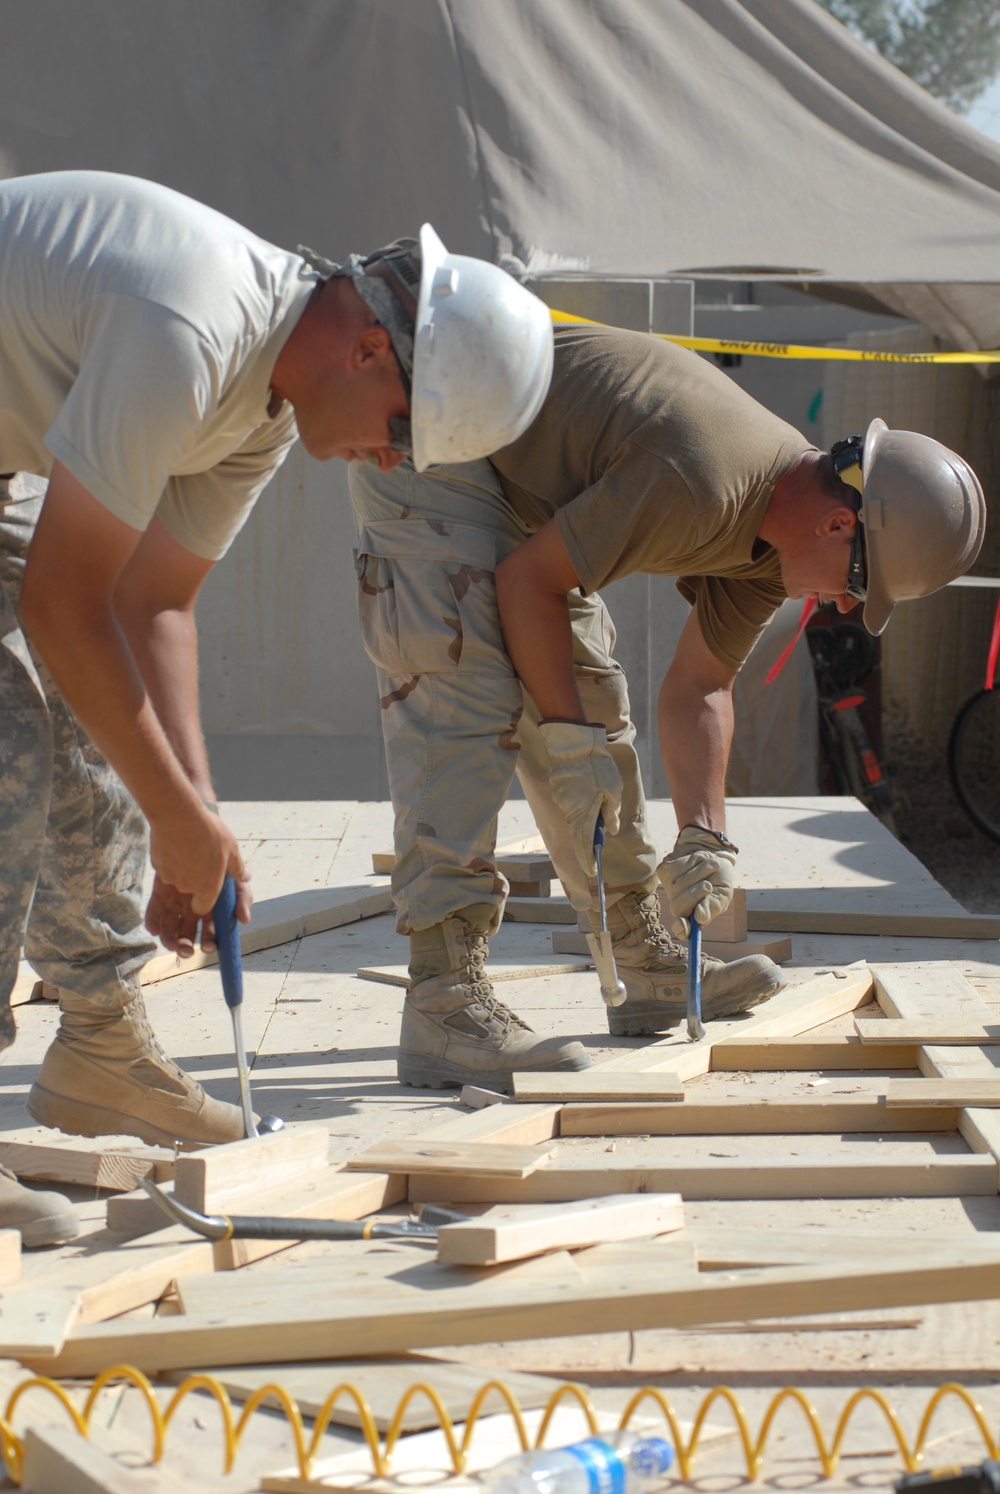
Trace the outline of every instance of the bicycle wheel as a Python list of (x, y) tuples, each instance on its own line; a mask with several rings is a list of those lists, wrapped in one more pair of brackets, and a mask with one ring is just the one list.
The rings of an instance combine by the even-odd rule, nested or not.
[(976, 826), (993, 839), (1000, 842), (1000, 690), (983, 689), (968, 699), (959, 711), (952, 728), (948, 746), (948, 767), (953, 787), (962, 807)]

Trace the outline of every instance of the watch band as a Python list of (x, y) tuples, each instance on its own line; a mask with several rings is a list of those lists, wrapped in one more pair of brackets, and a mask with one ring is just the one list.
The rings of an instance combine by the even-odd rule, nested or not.
[(739, 853), (739, 849), (729, 838), (724, 832), (718, 831), (696, 823), (692, 822), (682, 828), (694, 828), (712, 836), (718, 841), (721, 847), (732, 852), (734, 855)]

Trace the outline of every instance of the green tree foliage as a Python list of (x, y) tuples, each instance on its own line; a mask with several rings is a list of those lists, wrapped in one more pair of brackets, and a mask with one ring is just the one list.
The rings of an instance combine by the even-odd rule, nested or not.
[(959, 112), (969, 107), (1000, 72), (1000, 0), (817, 0), (821, 5), (865, 42), (934, 95)]

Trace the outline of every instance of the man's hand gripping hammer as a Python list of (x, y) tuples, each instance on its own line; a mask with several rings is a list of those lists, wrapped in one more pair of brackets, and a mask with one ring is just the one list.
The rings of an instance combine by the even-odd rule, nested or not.
[(599, 977), (601, 994), (606, 1006), (617, 1007), (623, 1004), (627, 998), (626, 988), (618, 976), (613, 953), (611, 937), (607, 923), (606, 897), (603, 877), (602, 856), (605, 839), (603, 816), (599, 813), (595, 824), (594, 843), (597, 877), (599, 917), (599, 932), (586, 934), (587, 942)]

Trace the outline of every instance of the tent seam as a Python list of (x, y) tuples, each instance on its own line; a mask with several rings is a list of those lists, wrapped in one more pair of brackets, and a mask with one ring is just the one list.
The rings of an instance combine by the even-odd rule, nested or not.
[(499, 245), (497, 232), (491, 208), (485, 163), (480, 141), (480, 128), (473, 105), (472, 94), (450, 0), (440, 0), (442, 11), (449, 27), (453, 49), (460, 75), (474, 141), (477, 166), (482, 184), (482, 203), (488, 231), (493, 244), (493, 256), (496, 261)]

